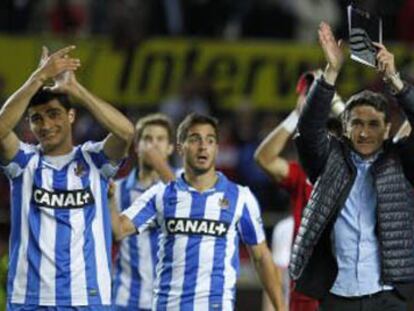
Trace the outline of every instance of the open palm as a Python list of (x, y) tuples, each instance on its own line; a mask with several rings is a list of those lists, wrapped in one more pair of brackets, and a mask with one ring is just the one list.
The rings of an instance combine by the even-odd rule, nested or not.
[(80, 65), (79, 59), (70, 57), (68, 53), (75, 49), (75, 46), (68, 46), (50, 55), (48, 49), (45, 47), (42, 48), (42, 53), (37, 72), (42, 75), (45, 80), (56, 77), (66, 71), (73, 71), (78, 69)]
[(326, 60), (331, 68), (332, 69), (338, 72), (341, 68), (344, 61), (344, 54), (341, 48), (341, 42), (338, 43), (335, 38), (330, 27), (327, 23), (323, 22), (320, 25), (318, 32), (319, 37), (319, 41), (324, 53)]
[(77, 81), (75, 75), (73, 71), (65, 71), (57, 75), (54, 79), (54, 84), (51, 89), (52, 91), (64, 93), (68, 94), (72, 94), (76, 88), (78, 82)]

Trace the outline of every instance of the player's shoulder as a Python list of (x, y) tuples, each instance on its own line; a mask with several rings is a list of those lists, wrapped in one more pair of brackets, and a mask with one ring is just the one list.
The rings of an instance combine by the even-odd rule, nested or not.
[(247, 200), (255, 197), (249, 186), (234, 183), (234, 187), (236, 187), (238, 191), (240, 196)]
[(87, 141), (75, 147), (78, 148), (84, 152), (97, 153), (102, 151), (104, 146), (104, 141)]
[(156, 196), (162, 195), (170, 188), (173, 181), (168, 183), (165, 183), (161, 181), (158, 181), (147, 189), (145, 192), (150, 193), (151, 193)]
[(25, 153), (26, 154), (39, 154), (41, 150), (40, 147), (40, 145), (37, 145), (21, 141), (19, 143), (19, 151), (21, 151)]
[(127, 190), (128, 189), (132, 188), (136, 183), (137, 170), (134, 166), (127, 174), (119, 178), (115, 178), (114, 182), (117, 187), (121, 187), (125, 186)]

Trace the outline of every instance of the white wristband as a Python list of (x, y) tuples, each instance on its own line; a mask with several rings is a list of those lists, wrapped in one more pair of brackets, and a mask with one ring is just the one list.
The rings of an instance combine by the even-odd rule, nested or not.
[(297, 111), (295, 110), (293, 110), (286, 118), (281, 124), (282, 126), (287, 132), (292, 133), (294, 132), (296, 128), (298, 123), (299, 115)]
[(331, 111), (334, 117), (339, 117), (341, 113), (345, 110), (345, 105), (340, 96), (336, 93), (335, 93), (334, 97), (331, 103)]

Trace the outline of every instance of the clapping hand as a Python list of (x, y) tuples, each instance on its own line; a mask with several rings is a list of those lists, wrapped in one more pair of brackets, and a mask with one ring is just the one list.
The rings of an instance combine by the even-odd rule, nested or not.
[(67, 46), (50, 55), (48, 49), (45, 47), (42, 48), (42, 53), (38, 68), (35, 72), (34, 75), (40, 78), (43, 83), (49, 79), (54, 78), (59, 75), (66, 71), (74, 71), (78, 69), (81, 65), (79, 59), (70, 57), (69, 54), (71, 51), (75, 49), (75, 46)]

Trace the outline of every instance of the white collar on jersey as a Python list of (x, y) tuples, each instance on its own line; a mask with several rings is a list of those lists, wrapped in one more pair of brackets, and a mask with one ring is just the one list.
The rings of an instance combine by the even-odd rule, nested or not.
[(60, 170), (74, 159), (76, 151), (76, 148), (72, 148), (71, 152), (68, 153), (63, 155), (57, 156), (55, 156), (43, 155), (43, 163), (48, 166), (49, 166), (54, 169), (59, 170)]

